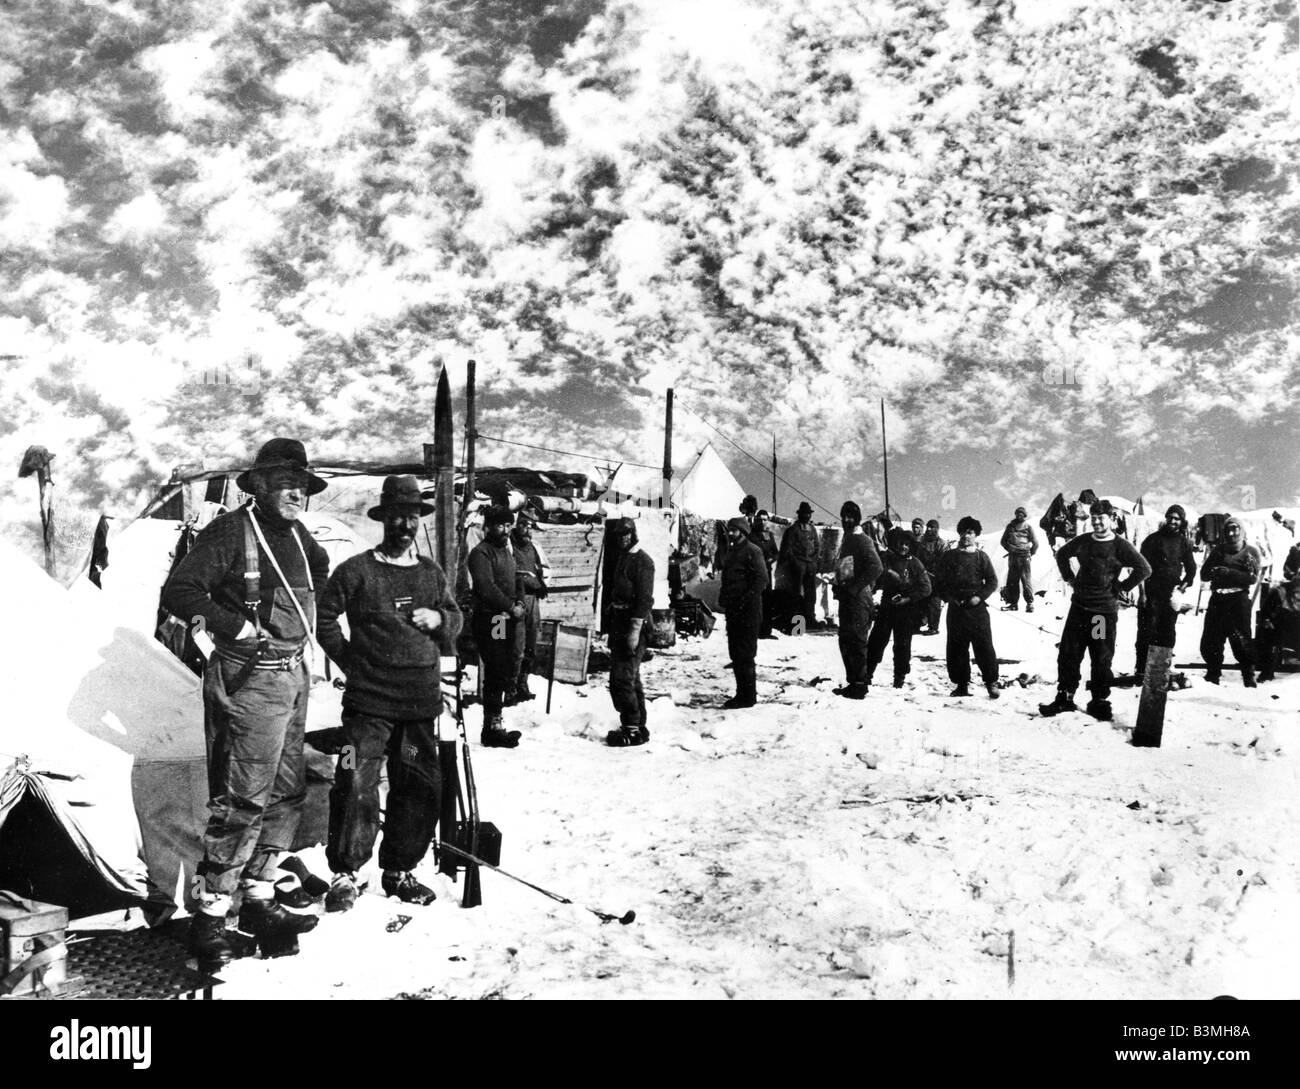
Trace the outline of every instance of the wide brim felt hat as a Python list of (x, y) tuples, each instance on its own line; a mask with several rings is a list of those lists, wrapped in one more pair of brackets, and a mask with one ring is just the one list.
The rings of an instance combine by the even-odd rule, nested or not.
[(252, 474), (261, 471), (284, 469), (305, 473), (308, 478), (307, 495), (316, 495), (328, 488), (328, 482), (311, 471), (303, 443), (296, 439), (284, 438), (275, 438), (265, 443), (259, 451), (252, 466), (236, 476), (236, 484), (244, 492), (250, 494), (254, 492)]
[(434, 506), (424, 501), (419, 485), (414, 476), (389, 476), (384, 480), (379, 504), (369, 509), (367, 513), (369, 518), (378, 521), (383, 521), (385, 512), (401, 507), (417, 507), (421, 517), (433, 514), (435, 510)]

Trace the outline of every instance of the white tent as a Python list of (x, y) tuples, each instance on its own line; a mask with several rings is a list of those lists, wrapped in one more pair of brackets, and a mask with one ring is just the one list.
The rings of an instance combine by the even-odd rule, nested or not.
[(719, 456), (711, 443), (706, 443), (691, 466), (671, 493), (671, 502), (681, 509), (705, 518), (728, 519), (738, 514), (740, 504), (746, 493)]
[(74, 918), (137, 905), (164, 915), (188, 893), (206, 801), (205, 747), (198, 679), (151, 638), (121, 624), (106, 603), (69, 594), (8, 543), (0, 541), (0, 561), (11, 583), (9, 620), (0, 632), (0, 690), (6, 695), (0, 726), (0, 886), (70, 907)]

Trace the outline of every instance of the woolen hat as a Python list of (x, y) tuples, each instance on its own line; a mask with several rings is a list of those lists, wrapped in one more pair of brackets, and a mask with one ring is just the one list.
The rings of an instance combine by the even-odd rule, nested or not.
[(484, 517), (484, 523), (485, 529), (500, 524), (512, 525), (515, 517), (507, 507), (500, 505), (492, 505), (487, 508)]
[(889, 550), (897, 552), (901, 547), (905, 547), (911, 552), (914, 543), (914, 539), (909, 531), (904, 529), (900, 526), (891, 528), (886, 535), (886, 543)]
[(982, 526), (980, 522), (972, 516), (964, 516), (958, 523), (956, 528), (959, 535), (964, 534), (969, 529), (973, 531), (977, 537), (982, 533)]
[(607, 525), (608, 532), (612, 534), (631, 533), (635, 535), (635, 523), (633, 519), (626, 517), (613, 518), (608, 520)]
[(418, 507), (420, 517), (434, 513), (435, 507), (425, 502), (416, 478), (411, 475), (389, 475), (383, 482), (379, 504), (368, 511), (368, 517), (377, 521), (382, 521), (386, 511), (399, 507)]
[(1026, 508), (1022, 507), (1017, 507), (1015, 510), (1015, 517), (1020, 518), (1027, 517), (1027, 512)]
[(850, 500), (843, 503), (840, 512), (841, 518), (848, 516), (853, 518), (860, 522), (862, 521), (861, 509), (856, 502)]
[(927, 523), (927, 528), (939, 528), (940, 524), (937, 519), (930, 519)]
[(1172, 515), (1177, 514), (1186, 524), (1187, 518), (1185, 510), (1181, 505), (1176, 503), (1170, 505), (1165, 512), (1165, 518), (1167, 519)]
[(327, 488), (327, 482), (311, 472), (303, 443), (299, 440), (281, 437), (270, 440), (261, 447), (252, 466), (236, 477), (236, 484), (244, 492), (250, 494), (254, 492), (252, 474), (264, 470), (285, 469), (306, 473), (308, 477), (307, 495), (316, 495)]
[(750, 531), (751, 527), (749, 521), (741, 515), (728, 520), (727, 525), (727, 529), (736, 529), (747, 535)]

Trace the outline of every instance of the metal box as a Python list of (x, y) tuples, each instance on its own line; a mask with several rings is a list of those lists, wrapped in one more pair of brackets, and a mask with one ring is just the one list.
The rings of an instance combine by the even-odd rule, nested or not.
[(68, 908), (22, 897), (0, 889), (0, 996), (53, 996), (59, 994), (65, 982), (67, 949), (65, 941), (68, 918)]

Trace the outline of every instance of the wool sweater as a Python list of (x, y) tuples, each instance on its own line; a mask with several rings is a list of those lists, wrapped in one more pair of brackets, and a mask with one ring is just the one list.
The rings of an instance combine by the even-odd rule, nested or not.
[(1148, 535), (1140, 546), (1141, 555), (1151, 564), (1152, 573), (1144, 588), (1148, 596), (1168, 598), (1178, 583), (1191, 584), (1195, 579), (1197, 571), (1195, 557), (1191, 543), (1184, 534), (1171, 532), (1162, 528)]
[(1255, 546), (1243, 545), (1235, 552), (1229, 552), (1221, 542), (1212, 548), (1202, 566), (1201, 577), (1215, 590), (1225, 589), (1248, 590), (1252, 588), (1259, 573), (1261, 564), (1260, 555)]
[(473, 612), (477, 617), (492, 616), (509, 611), (518, 598), (517, 581), (517, 570), (513, 554), (507, 542), (498, 546), (485, 538), (474, 547), (469, 554), (467, 564), (473, 587)]
[(602, 595), (602, 630), (610, 634), (627, 634), (634, 619), (650, 620), (652, 615), (655, 566), (653, 560), (637, 544), (629, 550), (618, 553), (611, 568), (609, 582)]
[[(903, 557), (891, 551), (882, 554), (883, 572), (877, 586), (882, 595), (881, 602), (882, 608), (901, 608), (928, 598), (932, 591), (931, 579), (921, 560), (914, 556)], [(894, 606), (892, 598), (899, 595), (904, 599)]]
[(796, 522), (786, 528), (782, 537), (780, 548), (781, 557), (798, 564), (816, 564), (820, 554), (820, 548), (818, 530), (810, 523)]
[[(370, 550), (342, 562), (330, 578), (320, 603), (319, 641), (323, 649), (348, 674), (343, 700), (345, 708), (382, 718), (407, 719), (435, 717), (442, 709), (440, 656), (455, 654), (455, 642), (462, 625), (462, 615), (440, 567), (429, 557), (420, 557), (416, 565), (385, 564)], [(421, 608), (436, 610), (442, 617), (440, 626), (430, 634), (418, 629), (411, 620), (412, 611)], [(343, 636), (339, 616), (347, 617), (349, 637)]]
[(854, 532), (846, 534), (841, 544), (835, 572), (835, 584), (841, 604), (870, 603), (871, 593), (884, 569), (875, 545), (861, 528), (857, 527)]
[[(1064, 581), (1073, 586), (1072, 601), (1091, 613), (1114, 615), (1119, 611), (1118, 594), (1133, 588), (1150, 576), (1153, 569), (1146, 558), (1126, 539), (1114, 535), (1100, 540), (1090, 533), (1073, 538), (1059, 549), (1056, 555), (1058, 568)], [(1119, 582), (1119, 572), (1126, 568), (1131, 569), (1130, 577)], [(1077, 576), (1068, 564), (1071, 558), (1078, 560), (1079, 568)]]
[(948, 604), (961, 608), (973, 607), (969, 604), (971, 598), (979, 598), (982, 603), (996, 591), (998, 584), (996, 573), (988, 556), (978, 548), (966, 549), (955, 547), (940, 554), (936, 565), (935, 582)]
[[(216, 518), (198, 534), (191, 548), (168, 579), (162, 594), (161, 607), (188, 623), (200, 617), (219, 648), (242, 654), (252, 653), (256, 646), (256, 639), (236, 640), (237, 635), (252, 615), (245, 605), (245, 525), (249, 524), (248, 508), (241, 508)], [(310, 621), (329, 574), (329, 559), (324, 550), (305, 528), (295, 522), (286, 522), (257, 511), (258, 524), (272, 553), (291, 586), (284, 587), (264, 549), (258, 544), (260, 591), (258, 617), (272, 655), (293, 654), (309, 636), (289, 596), (294, 595)]]

